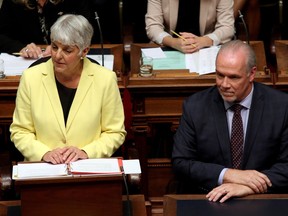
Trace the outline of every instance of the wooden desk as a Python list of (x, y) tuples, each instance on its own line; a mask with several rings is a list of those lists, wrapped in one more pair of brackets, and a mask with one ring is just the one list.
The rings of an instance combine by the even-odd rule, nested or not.
[(56, 216), (69, 215), (73, 216), (86, 215), (95, 215), (104, 216), (109, 215), (122, 216), (122, 186), (123, 178), (121, 174), (117, 175), (113, 175), (101, 176), (97, 175), (81, 176), (77, 176), (41, 179), (27, 179), (15, 180), (16, 187), (19, 188), (21, 199), (21, 215), (24, 216), (49, 216), (51, 215)]
[[(20, 216), (21, 214), (21, 201), (19, 200), (15, 200), (13, 201), (0, 201), (0, 216)], [(132, 215), (135, 216), (147, 216), (147, 213), (145, 205), (145, 200), (143, 195), (130, 195), (129, 198), (132, 208)], [(127, 199), (127, 197), (123, 195), (124, 196), (122, 196), (123, 206), (126, 201)], [(123, 210), (123, 216), (127, 215)]]
[[(12, 170), (11, 161), (19, 161), (23, 159), (22, 155), (16, 149), (13, 144), (10, 140), (10, 135), (9, 128), (12, 121), (12, 116), (14, 111), (15, 105), (15, 100), (18, 87), (20, 79), (20, 76), (8, 76), (4, 79), (0, 79), (0, 144), (0, 171), (3, 167), (7, 167), (7, 170)], [(123, 57), (123, 44), (104, 44), (104, 51), (107, 52), (108, 51), (114, 55), (114, 64), (113, 69), (116, 73), (118, 78), (118, 84), (121, 94), (123, 94), (124, 88), (125, 83), (123, 77), (124, 68)], [(3, 187), (2, 193), (7, 187), (7, 189), (11, 187), (11, 176), (6, 173), (1, 172), (0, 181)], [(100, 45), (92, 45), (91, 47), (93, 52), (100, 52)], [(0, 201), (2, 196), (0, 195)]]
[(275, 40), (275, 49), (277, 64), (277, 71), (276, 84), (277, 88), (287, 92), (288, 90), (288, 47), (288, 40)]
[(209, 202), (205, 197), (205, 195), (164, 195), (164, 216), (187, 216), (192, 214), (195, 215), (208, 215), (221, 216), (225, 215), (242, 216), (253, 216), (257, 215), (266, 216), (283, 216), (288, 212), (288, 208), (287, 204), (288, 200), (288, 194), (263, 194), (259, 195), (253, 195), (242, 198), (237, 198), (229, 200), (222, 204), (218, 202)]
[[(141, 48), (156, 47), (160, 46), (150, 43), (148, 44), (132, 44), (130, 57), (131, 69), (127, 83), (127, 88), (130, 92), (132, 105), (132, 116), (131, 125), (134, 141), (132, 148), (136, 148), (139, 154), (142, 171), (142, 177), (143, 183), (141, 188), (146, 197), (160, 197), (167, 193), (167, 189), (173, 176), (171, 169), (171, 165), (170, 161), (173, 141), (173, 136), (179, 124), (179, 120), (182, 113), (182, 106), (183, 100), (194, 93), (215, 85), (215, 74), (204, 75), (200, 76), (195, 73), (189, 73), (187, 69), (179, 70), (154, 70), (155, 75), (151, 77), (142, 77), (138, 76), (139, 70), (139, 61), (141, 54)], [(256, 81), (272, 86), (274, 85), (273, 77), (268, 70), (263, 71), (259, 71), (256, 76)], [(264, 67), (266, 60), (260, 50), (256, 52), (262, 56), (258, 67)], [(258, 50), (264, 44), (260, 42), (251, 42), (252, 47)]]

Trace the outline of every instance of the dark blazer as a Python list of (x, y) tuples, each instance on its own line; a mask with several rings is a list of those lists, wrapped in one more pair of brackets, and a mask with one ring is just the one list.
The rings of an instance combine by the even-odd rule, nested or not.
[[(184, 103), (183, 108), (183, 113), (179, 127), (174, 138), (174, 144), (172, 156), (173, 166), (176, 176), (183, 180), (184, 179), (195, 188), (201, 188), (203, 192), (208, 191), (217, 186), (218, 177), (223, 168), (232, 168), (228, 127), (224, 104), (216, 86), (190, 96)], [(288, 95), (284, 93), (259, 83), (254, 83), (254, 91), (248, 123), (244, 147), (244, 155), (242, 169), (245, 170), (254, 169), (266, 174), (271, 181), (273, 185), (270, 192), (287, 192), (288, 184)]]
[[(29, 43), (33, 42), (40, 45), (45, 43), (43, 39), (43, 35), (41, 29), (37, 8), (29, 10), (23, 5), (16, 4), (11, 0), (3, 0), (2, 6), (0, 12), (0, 52), (8, 52), (6, 53), (18, 52)], [(80, 14), (84, 16), (91, 22), (94, 20), (94, 14), (91, 9), (91, 5), (90, 0), (64, 0), (63, 2), (56, 5), (52, 4), (49, 0), (43, 8), (43, 14), (45, 18), (46, 25), (49, 32), (51, 27), (54, 23), (61, 15), (70, 13), (75, 14)]]

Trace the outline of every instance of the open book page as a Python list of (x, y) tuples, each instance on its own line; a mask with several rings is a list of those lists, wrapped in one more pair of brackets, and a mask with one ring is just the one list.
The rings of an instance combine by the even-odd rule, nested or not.
[(60, 176), (67, 176), (67, 165), (65, 164), (59, 164), (55, 165), (48, 163), (43, 163), (45, 162), (41, 163), (19, 163), (17, 166), (17, 175), (14, 177), (21, 178), (45, 177)]
[(122, 159), (114, 158), (104, 158), (102, 159), (88, 159), (80, 160), (73, 162), (70, 163), (70, 172), (73, 174), (117, 174), (121, 173), (120, 167), (119, 165), (123, 166), (122, 165), (122, 160), (120, 165), (118, 161)]

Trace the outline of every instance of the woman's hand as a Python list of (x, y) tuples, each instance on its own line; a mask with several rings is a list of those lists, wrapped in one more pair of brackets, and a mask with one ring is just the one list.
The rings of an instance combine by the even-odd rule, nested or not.
[(52, 163), (53, 164), (60, 164), (65, 163), (67, 164), (73, 161), (76, 161), (80, 159), (87, 159), (88, 157), (88, 156), (85, 151), (82, 150), (77, 148), (78, 147), (68, 146), (70, 147), (59, 148), (53, 149), (55, 150), (50, 151), (45, 154), (44, 155), (42, 159), (43, 161)]
[(199, 37), (191, 33), (190, 33), (182, 32), (184, 33), (180, 33), (181, 38), (174, 38), (170, 36), (163, 38), (163, 45), (171, 47), (183, 53), (193, 53), (204, 47), (209, 47), (213, 45), (213, 41), (208, 37), (204, 36), (203, 37)]
[(43, 52), (42, 49), (40, 47), (33, 43), (29, 43), (31, 44), (27, 44), (20, 52), (20, 56), (25, 57), (23, 58), (37, 59), (43, 57), (52, 55), (51, 54), (51, 47), (50, 45), (46, 47), (46, 48)]

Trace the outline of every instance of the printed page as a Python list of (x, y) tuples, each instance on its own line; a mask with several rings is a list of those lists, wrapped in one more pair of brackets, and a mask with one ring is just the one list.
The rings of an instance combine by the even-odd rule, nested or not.
[(100, 158), (98, 159), (88, 159), (80, 160), (73, 162), (70, 163), (70, 172), (73, 174), (112, 174), (121, 173), (118, 161), (118, 158)]
[(19, 163), (17, 166), (17, 174), (13, 174), (14, 177), (19, 179), (26, 178), (48, 177), (65, 176), (67, 176), (67, 165), (65, 164), (59, 164), (55, 165), (48, 163), (43, 162), (39, 163)]
[(198, 66), (199, 70), (198, 72), (200, 75), (210, 73), (214, 73), (216, 68), (216, 57), (218, 52), (220, 48), (221, 47), (215, 46), (211, 46), (213, 47), (202, 49), (200, 50), (199, 55), (199, 64)]
[(189, 54), (185, 54), (185, 58), (186, 68), (189, 69), (189, 72), (194, 72), (198, 73), (199, 69), (199, 52), (194, 52), (196, 53)]

